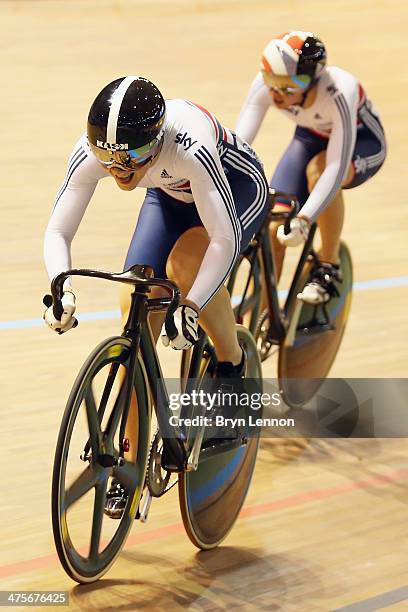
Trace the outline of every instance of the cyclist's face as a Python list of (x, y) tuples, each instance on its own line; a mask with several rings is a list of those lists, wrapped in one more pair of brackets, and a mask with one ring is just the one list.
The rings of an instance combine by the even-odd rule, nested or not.
[(292, 77), (285, 75), (277, 75), (262, 69), (262, 74), (265, 85), (268, 87), (271, 96), (275, 105), (279, 108), (285, 109), (293, 105), (301, 103), (305, 92), (306, 92), (311, 80), (309, 76), (300, 76)]
[(111, 175), (120, 189), (130, 191), (136, 187), (145, 175), (149, 168), (154, 164), (160, 153), (164, 140), (155, 138), (152, 142), (135, 149), (114, 149), (113, 147), (118, 145), (109, 145), (113, 148), (106, 149), (96, 146), (90, 143), (90, 147), (98, 161), (107, 173)]
[(299, 104), (302, 102), (304, 93), (302, 91), (298, 92), (285, 93), (270, 88), (270, 94), (272, 98), (274, 103), (277, 107), (282, 109), (286, 109), (293, 105)]

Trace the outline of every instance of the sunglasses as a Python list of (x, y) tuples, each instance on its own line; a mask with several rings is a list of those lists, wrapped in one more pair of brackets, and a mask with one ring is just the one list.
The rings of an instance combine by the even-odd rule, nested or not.
[(262, 70), (262, 74), (265, 85), (272, 91), (284, 95), (293, 95), (297, 93), (303, 93), (309, 86), (311, 82), (311, 77), (307, 75), (295, 75), (291, 77), (283, 75), (278, 75)]
[(141, 169), (146, 165), (159, 153), (163, 141), (161, 133), (160, 138), (156, 138), (152, 141), (138, 148), (127, 150), (114, 150), (102, 148), (89, 143), (92, 151), (97, 159), (105, 168), (109, 169), (115, 167), (127, 171), (135, 171)]
[(293, 88), (285, 87), (287, 88), (275, 87), (268, 87), (271, 92), (280, 94), (286, 96), (291, 96), (304, 91), (303, 89), (297, 88)]

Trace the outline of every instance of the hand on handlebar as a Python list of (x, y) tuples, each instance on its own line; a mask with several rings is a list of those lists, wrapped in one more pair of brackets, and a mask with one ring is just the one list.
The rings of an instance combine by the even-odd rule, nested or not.
[(179, 306), (176, 311), (174, 317), (175, 331), (169, 336), (166, 331), (162, 336), (162, 343), (166, 346), (170, 346), (176, 350), (184, 350), (192, 347), (198, 339), (198, 322), (199, 312), (197, 308), (190, 303)]
[(50, 295), (45, 296), (43, 301), (47, 309), (44, 311), (43, 318), (48, 327), (60, 334), (64, 333), (77, 325), (77, 319), (73, 315), (76, 309), (75, 300), (75, 294), (70, 290), (63, 293), (61, 301), (61, 307), (62, 311), (60, 315), (54, 312), (55, 308)]
[(308, 236), (310, 227), (310, 222), (306, 217), (297, 216), (290, 221), (290, 229), (289, 233), (285, 234), (284, 225), (279, 226), (277, 232), (277, 237), (280, 243), (285, 246), (297, 246), (305, 242)]

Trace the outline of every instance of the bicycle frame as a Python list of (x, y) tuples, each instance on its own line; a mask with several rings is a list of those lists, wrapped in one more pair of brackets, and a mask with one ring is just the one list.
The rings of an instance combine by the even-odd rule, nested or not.
[[(191, 447), (190, 440), (180, 427), (170, 424), (170, 417), (175, 416), (169, 406), (169, 397), (148, 319), (149, 312), (169, 310), (170, 298), (158, 298), (148, 299), (146, 293), (147, 289), (136, 285), (135, 290), (131, 297), (131, 306), (127, 322), (124, 328), (123, 335), (131, 340), (133, 348), (132, 354), (134, 358), (133, 368), (129, 377), (129, 381), (133, 380), (136, 364), (136, 356), (139, 349), (142, 357), (156, 411), (156, 415), (164, 447), (163, 455), (165, 459), (163, 467), (171, 471), (182, 471), (196, 469), (205, 425), (201, 426), (197, 436), (199, 444), (196, 439)], [(232, 440), (204, 450), (206, 459), (240, 445), (240, 440)], [(197, 363), (195, 377), (198, 377), (199, 364)], [(205, 341), (204, 334), (200, 334), (201, 342)], [(158, 279), (151, 279), (152, 284)]]
[[(68, 276), (81, 276), (97, 278), (134, 285), (129, 313), (122, 335), (130, 341), (131, 355), (128, 370), (126, 394), (126, 403), (127, 411), (122, 416), (120, 432), (120, 440), (124, 439), (124, 432), (131, 400), (132, 387), (137, 365), (137, 357), (140, 352), (142, 358), (155, 408), (160, 433), (163, 440), (163, 456), (167, 458), (163, 467), (169, 471), (178, 472), (196, 468), (196, 463), (191, 463), (189, 440), (180, 427), (171, 424), (170, 417), (175, 415), (170, 408), (169, 397), (148, 319), (149, 312), (167, 311), (165, 324), (167, 330), (172, 330), (174, 326), (173, 315), (178, 306), (180, 297), (179, 289), (170, 281), (152, 277), (153, 270), (147, 266), (135, 265), (127, 271), (119, 274), (90, 270), (70, 270), (60, 274), (52, 282), (51, 287), (55, 318), (61, 319), (62, 310), (61, 301), (63, 293), (63, 285)], [(237, 446), (237, 442), (233, 441), (216, 447), (205, 449), (205, 456), (209, 457)], [(173, 297), (149, 298), (148, 294), (152, 286), (162, 287)], [(197, 460), (200, 449), (194, 444), (194, 456)], [(121, 443), (120, 453), (122, 457), (124, 450)], [(121, 418), (117, 414), (114, 418)]]
[[(238, 269), (243, 257), (247, 258), (250, 263), (250, 269), (242, 298), (234, 310), (237, 320), (241, 320), (244, 315), (251, 310), (260, 298), (261, 287), (264, 287), (270, 316), (269, 341), (274, 344), (279, 344), (285, 341), (291, 320), (291, 314), (297, 306), (296, 287), (304, 269), (307, 258), (313, 251), (313, 241), (317, 227), (314, 222), (311, 227), (297, 264), (295, 272), (283, 307), (280, 306), (276, 279), (276, 266), (270, 238), (269, 226), (272, 221), (286, 219), (285, 228), (290, 224), (290, 220), (294, 217), (298, 210), (297, 202), (292, 200), (292, 210), (288, 213), (275, 213), (271, 209), (262, 226), (244, 253), (235, 265), (230, 277), (227, 287), (231, 295), (235, 281)], [(254, 285), (253, 293), (250, 297), (245, 296), (252, 278)], [(251, 321), (250, 328), (255, 326), (256, 321)], [(259, 266), (259, 254), (263, 265)], [(262, 274), (262, 283), (260, 279)]]

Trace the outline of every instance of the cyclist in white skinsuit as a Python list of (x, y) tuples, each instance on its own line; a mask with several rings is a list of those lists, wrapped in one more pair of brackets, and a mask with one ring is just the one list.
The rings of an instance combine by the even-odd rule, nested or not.
[[(310, 222), (318, 221), (322, 242), (320, 256), (322, 263), (314, 272), (312, 282), (307, 285), (299, 297), (310, 303), (325, 302), (336, 293), (332, 279), (340, 279), (339, 260), (339, 246), (344, 214), (344, 203), (341, 189), (354, 187), (364, 182), (379, 170), (386, 156), (385, 136), (379, 117), (358, 81), (352, 74), (335, 66), (326, 66), (326, 51), (320, 40), (310, 32), (294, 31), (272, 39), (263, 52), (260, 71), (254, 79), (241, 111), (236, 128), (236, 133), (251, 144), (255, 138), (267, 111), (272, 105), (297, 125), (294, 136), (271, 178), (271, 187), (296, 195), (302, 206), (301, 213), (292, 222), (292, 232), (285, 237), (282, 228), (274, 227), (272, 233), (280, 272), (285, 246), (296, 246), (306, 239)], [(284, 207), (287, 203), (283, 198), (279, 204)]]
[[(240, 251), (244, 249), (266, 216), (268, 187), (261, 164), (253, 150), (220, 124), (212, 113), (187, 100), (172, 100), (165, 103), (155, 85), (140, 77), (127, 77), (110, 83), (99, 95), (90, 111), (87, 136), (83, 135), (75, 147), (69, 161), (66, 176), (55, 203), (45, 236), (45, 262), (50, 278), (71, 267), (70, 245), (99, 180), (111, 175), (122, 190), (129, 191), (138, 186), (148, 188), (147, 193), (125, 263), (125, 269), (136, 263), (151, 265), (157, 276), (165, 277), (167, 259), (174, 245), (185, 232), (192, 228), (200, 228), (201, 234), (207, 237), (206, 250), (180, 308), (181, 323), (180, 337), (170, 341), (173, 348), (189, 348), (196, 334), (197, 317), (222, 287)], [(158, 105), (154, 125), (140, 128), (134, 119), (129, 123), (129, 106), (142, 106), (144, 89), (152, 90), (153, 102)], [(226, 326), (219, 341), (220, 354), (233, 363), (240, 360), (241, 353), (236, 340), (231, 342)], [(52, 327), (64, 331), (72, 324), (73, 304), (71, 281), (66, 281), (66, 301), (71, 300), (70, 316), (59, 323), (52, 320), (52, 308), (48, 308), (46, 320)], [(200, 321), (212, 331), (210, 309), (206, 308)], [(186, 326), (185, 311), (195, 319), (191, 336)], [(223, 290), (225, 310), (230, 314), (231, 306)], [(145, 113), (149, 120), (152, 115), (150, 106)], [(233, 338), (236, 329), (231, 327)]]
[[(164, 140), (158, 161), (148, 170), (137, 186), (142, 187), (160, 189), (159, 193), (153, 193), (154, 197), (177, 206), (177, 228), (169, 228), (173, 234), (184, 227), (185, 220), (196, 225), (204, 225), (211, 239), (203, 264), (186, 298), (200, 309), (204, 308), (223, 283), (242, 246), (243, 238), (252, 238), (254, 226), (259, 225), (264, 213), (267, 187), (261, 168), (250, 148), (246, 146), (227, 129), (223, 129), (211, 114), (206, 115), (199, 107), (185, 100), (171, 100), (166, 103), (167, 117)], [(69, 162), (68, 173), (57, 199), (45, 236), (45, 261), (50, 278), (71, 266), (70, 245), (99, 180), (108, 176), (90, 148), (85, 134), (75, 146)], [(131, 244), (128, 265), (139, 261), (144, 263), (151, 262), (157, 275), (159, 257), (164, 246), (168, 252), (169, 239), (156, 234), (154, 246), (150, 234), (164, 229), (154, 225), (154, 217), (145, 220), (145, 231)], [(248, 199), (243, 193), (239, 203), (235, 204), (231, 187), (226, 177), (225, 169), (234, 176), (238, 185), (247, 187)], [(167, 256), (161, 266), (166, 263)]]
[[(181, 289), (182, 301), (176, 313), (177, 336), (171, 339), (163, 336), (163, 343), (179, 350), (189, 348), (198, 339), (198, 322), (212, 338), (218, 358), (218, 377), (241, 378), (245, 371), (245, 357), (238, 342), (230, 299), (224, 283), (239, 253), (244, 250), (265, 219), (268, 209), (268, 186), (262, 165), (251, 147), (221, 125), (212, 113), (188, 100), (172, 100), (165, 102), (159, 90), (147, 79), (132, 76), (118, 79), (107, 85), (96, 98), (89, 112), (87, 134), (80, 138), (69, 160), (65, 179), (58, 194), (46, 232), (44, 249), (46, 266), (50, 277), (71, 268), (71, 243), (99, 180), (111, 176), (122, 190), (131, 192), (136, 186), (148, 188), (124, 265), (125, 270), (138, 263), (152, 266), (156, 277), (166, 277), (167, 272)], [(71, 282), (67, 280), (64, 286), (63, 306), (65, 311), (60, 320), (56, 320), (51, 305), (44, 314), (45, 321), (51, 329), (60, 333), (70, 330), (74, 323), (75, 299)], [(105, 511), (110, 517), (118, 518), (125, 508), (127, 492), (113, 481), (107, 496)], [(129, 288), (125, 287), (122, 309), (124, 319), (129, 306)], [(130, 412), (126, 431), (128, 439), (134, 439), (131, 423), (137, 423)], [(154, 321), (150, 318), (155, 338), (159, 334), (162, 321)]]

